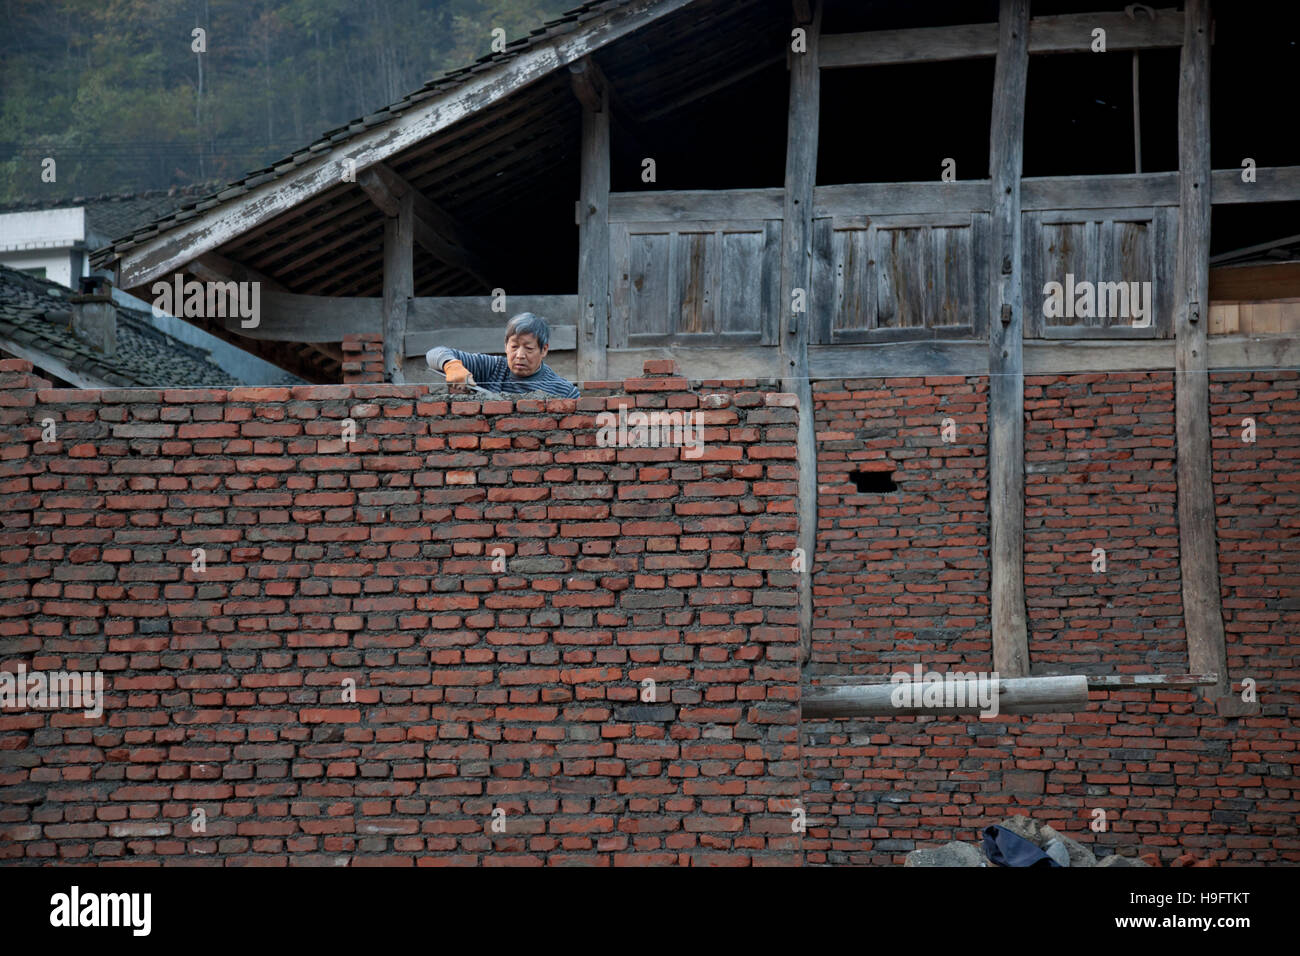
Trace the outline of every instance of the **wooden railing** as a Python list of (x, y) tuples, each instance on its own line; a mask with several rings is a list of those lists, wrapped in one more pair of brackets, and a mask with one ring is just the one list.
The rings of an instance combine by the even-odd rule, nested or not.
[[(814, 190), (812, 287), (805, 299), (814, 344), (983, 338), (988, 327), (990, 205), (989, 180), (946, 183), (884, 183), (820, 186)], [(611, 348), (664, 344), (775, 343), (780, 311), (798, 304), (778, 302), (783, 190), (669, 191), (611, 194)], [(1022, 184), (1025, 332), (1029, 338), (1150, 338), (1172, 334), (1172, 258), (1176, 228), (1177, 173), (1027, 179)], [(1248, 199), (1216, 172), (1227, 202)], [(1050, 293), (1054, 298), (1050, 315), (1043, 312)]]

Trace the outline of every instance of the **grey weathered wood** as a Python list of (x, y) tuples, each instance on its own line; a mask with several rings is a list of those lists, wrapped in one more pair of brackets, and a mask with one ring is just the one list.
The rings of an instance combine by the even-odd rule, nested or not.
[(779, 339), (781, 281), (782, 231), (783, 222), (770, 220), (764, 223), (761, 298), (760, 306), (762, 341), (763, 345), (775, 345)]
[(590, 57), (585, 57), (569, 66), (571, 87), (576, 97), (582, 105), (585, 111), (600, 112), (604, 110), (608, 92), (603, 85), (599, 73)]
[(1185, 37), (1180, 62), (1178, 121), (1180, 194), (1175, 285), (1176, 353), (1175, 404), (1180, 567), (1185, 625), (1189, 649), (1189, 671), (1219, 674), (1215, 695), (1228, 693), (1229, 685), (1219, 583), (1216, 519), (1212, 480), (1207, 333), (1209, 321), (1209, 265), (1211, 193), (1209, 94), (1209, 42), (1210, 16), (1208, 0), (1187, 0)]
[[(817, 454), (808, 355), (811, 327), (817, 306), (813, 301), (813, 227), (820, 98), (819, 34), (823, 14), (823, 0), (813, 0), (811, 21), (801, 24), (796, 13), (791, 26), (803, 26), (807, 37), (806, 53), (792, 53), (784, 187), (780, 343), (782, 390), (796, 394), (799, 410), (796, 444), (798, 469), (799, 548), (804, 552), (804, 572), (800, 574), (800, 623), (802, 662), (807, 663), (811, 656), (812, 628), (812, 599), (811, 576), (816, 556), (817, 512)], [(792, 312), (795, 289), (804, 291), (806, 312)]]
[(632, 249), (632, 263), (631, 282), (632, 290), (628, 332), (669, 332), (676, 328), (676, 317), (671, 308), (673, 284), (676, 268), (675, 233), (628, 236)]
[[(504, 354), (504, 325), (486, 325), (477, 327), (450, 327), (434, 331), (407, 332), (403, 354), (408, 357), (426, 354), (429, 349), (435, 346), (444, 346), (474, 352), (493, 354)], [(573, 350), (577, 347), (578, 330), (574, 324), (550, 325), (549, 353)], [(548, 355), (547, 362), (552, 361)]]
[(809, 350), (810, 373), (814, 379), (971, 375), (986, 375), (988, 371), (988, 342), (962, 341), (920, 341), (905, 343), (820, 346), (811, 346)]
[(486, 287), (492, 287), (487, 278), (487, 267), (476, 248), (479, 244), (464, 225), (459, 223), (385, 164), (380, 163), (358, 173), (357, 183), (387, 217), (395, 217), (402, 202), (409, 196), (412, 204), (412, 227), (414, 240), (442, 263), (465, 270)]
[(1029, 53), (1034, 54), (1078, 52), (1090, 52), (1093, 39), (1092, 30), (1100, 27), (1106, 31), (1106, 49), (1108, 53), (1117, 51), (1179, 47), (1183, 41), (1183, 15), (1175, 6), (1156, 10), (1154, 19), (1141, 15), (1131, 18), (1121, 10), (1031, 18), (1029, 28)]
[(1178, 174), (1171, 172), (1077, 176), (1027, 177), (1022, 180), (1022, 208), (1026, 210), (1107, 209), (1126, 207), (1137, 208), (1161, 205), (1177, 206)]
[[(994, 57), (998, 52), (998, 24), (977, 23), (941, 27), (929, 27), (848, 34), (829, 34), (823, 38), (822, 64), (825, 69)], [(1094, 27), (1106, 29), (1107, 51), (1180, 46), (1182, 39), (1182, 14), (1174, 8), (1158, 10), (1156, 20), (1130, 19), (1122, 12), (1104, 12), (1033, 18), (1028, 27), (1029, 53), (1090, 52)]]
[(971, 269), (970, 273), (972, 286), (971, 306), (972, 312), (972, 331), (974, 335), (987, 337), (989, 330), (989, 297), (983, 294), (981, 290), (991, 287), (993, 276), (991, 262), (991, 215), (987, 213), (973, 213), (971, 221), (972, 234), (971, 241)]
[(413, 258), (414, 194), (409, 192), (400, 198), (395, 215), (385, 219), (383, 282), (383, 347), (385, 380), (394, 384), (403, 384), (401, 365), (407, 330), (407, 316), (409, 300), (413, 295)]
[(737, 346), (741, 347), (761, 345), (761, 333), (754, 331), (743, 332), (714, 332), (692, 333), (675, 332), (667, 333), (630, 333), (629, 340), (629, 348), (668, 347), (699, 348), (728, 347)]
[[(870, 216), (934, 214), (949, 217), (962, 212), (989, 212), (989, 180), (960, 180), (956, 182), (857, 183), (815, 186), (814, 193), (814, 218), (826, 217), (839, 217)], [(1134, 174), (1031, 177), (1022, 178), (1022, 210), (1107, 209), (1178, 205), (1178, 175), (1174, 171)], [(756, 219), (782, 219), (782, 191), (778, 189), (734, 189), (730, 190), (683, 190), (610, 194), (610, 220), (633, 222)], [(1214, 171), (1215, 204), (1228, 203), (1300, 200), (1300, 166), (1257, 168), (1257, 183), (1241, 183), (1239, 169)]]
[[(562, 325), (577, 327), (580, 311), (580, 298), (576, 295), (511, 295), (500, 301), (490, 296), (456, 297), (420, 297), (412, 299), (408, 315), (408, 332), (421, 332), (453, 327), (484, 327), (498, 325), (504, 334), (504, 327), (509, 318), (523, 312), (531, 312), (544, 318), (552, 328)], [(504, 305), (504, 311), (494, 311), (493, 305)], [(368, 301), (355, 299), (337, 301)]]
[(379, 298), (341, 298), (302, 295), (264, 290), (260, 293), (261, 321), (256, 328), (242, 329), (238, 316), (226, 318), (225, 327), (254, 339), (267, 340), (314, 342), (340, 342), (345, 335), (382, 333), (383, 329), (383, 300)]
[(121, 288), (133, 288), (221, 246), (312, 197), (341, 184), (341, 172), (352, 160), (360, 170), (393, 156), (436, 133), (505, 98), (534, 81), (690, 4), (693, 0), (636, 0), (593, 17), (573, 32), (541, 44), (471, 76), (458, 85), (331, 149), (322, 151), (321, 156), (124, 252), (119, 264)]
[(1028, 0), (1001, 0), (991, 131), (990, 158), (994, 278), (987, 291), (990, 297), (988, 448), (991, 573), (991, 618), (994, 670), (1013, 677), (1028, 674), (1029, 664), (1023, 572), (1023, 510), (1024, 506), (1023, 395), (1020, 178), (1022, 165), (1025, 90), (1028, 61)]
[[(989, 354), (987, 341), (959, 340), (934, 340), (903, 343), (809, 346), (810, 373), (814, 379), (936, 376), (989, 374)], [(1092, 372), (1169, 371), (1175, 367), (1174, 343), (1169, 340), (1025, 340), (1023, 351), (1024, 375), (1055, 375)], [(1287, 369), (1300, 367), (1300, 337), (1275, 335), (1216, 335), (1209, 338), (1209, 365), (1211, 369)]]
[(205, 282), (245, 281), (259, 283), (261, 287), (260, 294), (271, 292), (287, 292), (284, 286), (274, 279), (250, 267), (214, 252), (210, 252), (200, 256), (185, 265), (184, 270)]
[[(1165, 224), (1172, 207), (1024, 211), (1021, 221), (1025, 248), (1023, 288), (1028, 334), (1049, 338), (1090, 337), (1117, 338), (1144, 338), (1168, 336), (1171, 326), (1170, 309), (1164, 304), (1168, 293), (1167, 274), (1172, 257), (1171, 245), (1163, 241)], [(1134, 326), (1131, 319), (1113, 317), (1043, 316), (1046, 282), (1064, 282), (1072, 272), (1076, 282), (1131, 281), (1152, 283), (1153, 320), (1149, 326)]]
[(582, 310), (578, 342), (578, 374), (580, 382), (605, 380), (610, 328), (610, 229), (608, 216), (610, 183), (610, 87), (598, 74), (594, 64), (588, 60), (580, 61), (590, 67), (574, 75), (575, 90), (583, 104), (580, 168), (578, 292)]
[(670, 346), (610, 350), (608, 357), (608, 374), (612, 380), (642, 377), (644, 361), (655, 359), (672, 359), (676, 361), (683, 376), (692, 381), (703, 380), (774, 379), (781, 373), (778, 349), (757, 345), (738, 347), (699, 347), (683, 346), (675, 343)]
[(1215, 170), (1211, 175), (1213, 193), (1212, 203), (1220, 204), (1300, 201), (1300, 166), (1260, 167), (1255, 170), (1256, 181), (1252, 183), (1242, 182), (1241, 169)]
[(1120, 674), (1118, 675), (1088, 676), (1087, 681), (1089, 689), (1110, 691), (1131, 690), (1179, 689), (1217, 684), (1218, 674)]
[(706, 190), (662, 190), (639, 192), (611, 193), (609, 200), (610, 222), (645, 222), (758, 220), (781, 219), (783, 215), (783, 190), (779, 188), (760, 188), (754, 189)]
[(627, 348), (631, 303), (631, 281), (632, 269), (630, 257), (630, 239), (626, 223), (610, 223), (610, 278), (611, 300), (609, 345), (611, 349)]
[(916, 182), (840, 184), (817, 186), (814, 191), (814, 217), (836, 216), (838, 229), (840, 217), (869, 215), (874, 220), (887, 215), (904, 215), (911, 217), (932, 214), (941, 217), (938, 221), (945, 224), (954, 221), (953, 217), (963, 213), (989, 210), (989, 180), (963, 180), (950, 183), (935, 181)]
[(1006, 678), (1000, 675), (996, 680), (985, 676), (962, 681), (967, 706), (895, 706), (894, 700), (906, 701), (906, 697), (894, 697), (897, 692), (907, 690), (913, 703), (925, 690), (925, 682), (840, 684), (805, 687), (801, 695), (802, 719), (877, 717), (916, 715), (977, 715), (981, 709), (978, 702), (970, 703), (971, 698), (997, 699), (997, 715), (1085, 711), (1088, 705), (1088, 679), (1082, 675)]
[(766, 235), (764, 231), (737, 233), (718, 232), (716, 240), (720, 247), (717, 304), (718, 328), (722, 332), (761, 331), (763, 302), (764, 262)]
[(832, 339), (832, 329), (836, 307), (836, 282), (834, 258), (832, 221), (829, 217), (812, 220), (812, 246), (813, 252), (810, 287), (809, 313), (810, 321), (810, 343), (829, 343)]
[(838, 34), (828, 34), (823, 38), (822, 65), (824, 69), (942, 61), (994, 56), (997, 51), (997, 23), (976, 23), (939, 27), (931, 27)]

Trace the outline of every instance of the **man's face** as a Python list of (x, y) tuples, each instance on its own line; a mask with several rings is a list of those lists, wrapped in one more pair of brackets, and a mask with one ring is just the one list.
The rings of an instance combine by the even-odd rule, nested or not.
[(539, 371), (549, 349), (546, 345), (539, 347), (535, 335), (530, 332), (512, 336), (506, 340), (505, 350), (508, 364), (512, 373), (519, 377), (528, 377)]

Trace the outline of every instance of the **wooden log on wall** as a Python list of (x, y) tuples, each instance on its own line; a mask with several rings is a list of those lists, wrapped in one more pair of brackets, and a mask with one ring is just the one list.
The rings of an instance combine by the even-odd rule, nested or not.
[(610, 241), (609, 218), (610, 168), (610, 87), (590, 59), (572, 65), (574, 92), (582, 104), (582, 136), (580, 170), (580, 197), (578, 203), (579, 247), (578, 290), (581, 303), (578, 337), (578, 377), (581, 382), (604, 380), (606, 375), (606, 352), (609, 342), (610, 308)]
[(1001, 0), (990, 145), (992, 241), (989, 323), (989, 369), (988, 448), (991, 573), (991, 621), (994, 669), (1005, 676), (1028, 675), (1029, 665), (1023, 570), (1024, 457), (1023, 446), (1023, 335), (1020, 182), (1022, 163), (1025, 94), (1028, 59), (1028, 0)]
[(916, 704), (925, 700), (926, 682), (854, 684), (815, 687), (804, 690), (802, 697), (802, 715), (804, 719), (825, 718), (888, 717), (910, 715), (978, 715), (982, 709), (978, 701), (997, 701), (996, 714), (1010, 714), (1085, 711), (1088, 704), (1088, 679), (1080, 676), (1029, 677), (991, 680), (987, 678), (945, 681), (944, 685), (952, 686), (952, 706), (921, 706)]
[(414, 203), (413, 195), (409, 192), (400, 199), (397, 215), (385, 219), (384, 247), (383, 304), (383, 347), (385, 380), (394, 384), (402, 384), (404, 380), (401, 369), (405, 346), (408, 304), (413, 292), (413, 247)]
[[(823, 3), (815, 0), (809, 20), (803, 23), (796, 3), (792, 23), (806, 32), (806, 53), (792, 52), (784, 194), (779, 346), (783, 390), (798, 397), (798, 422), (797, 435), (799, 547), (803, 553), (803, 569), (800, 573), (800, 625), (802, 660), (806, 664), (811, 656), (812, 614), (812, 574), (816, 552), (817, 516), (817, 465), (815, 428), (808, 358), (808, 347), (812, 320), (813, 214), (819, 119), (820, 81), (818, 46)], [(794, 312), (797, 289), (804, 311)]]
[(1218, 696), (1228, 691), (1225, 639), (1220, 597), (1211, 451), (1207, 331), (1209, 315), (1209, 266), (1211, 194), (1209, 91), (1209, 0), (1188, 0), (1180, 66), (1178, 124), (1180, 189), (1175, 289), (1175, 378), (1176, 458), (1181, 583), (1190, 672), (1217, 673), (1221, 679), (1209, 693)]

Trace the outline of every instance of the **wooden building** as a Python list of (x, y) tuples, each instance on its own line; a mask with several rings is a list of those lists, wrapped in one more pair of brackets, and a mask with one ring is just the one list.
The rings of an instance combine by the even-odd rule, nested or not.
[[(689, 379), (777, 378), (810, 409), (815, 381), (880, 376), (988, 375), (992, 635), (996, 668), (1006, 676), (1029, 674), (1023, 587), (1024, 375), (1175, 369), (1178, 503), (1190, 671), (1227, 688), (1215, 557), (1207, 369), (1295, 367), (1300, 361), (1293, 313), (1269, 330), (1212, 336), (1211, 211), (1224, 205), (1300, 203), (1300, 153), (1287, 165), (1244, 158), (1211, 168), (1211, 51), (1236, 42), (1239, 51), (1269, 31), (1268, 22), (1243, 16), (1216, 36), (1208, 0), (1157, 9), (1041, 0), (922, 4), (825, 0), (607, 0), (585, 4), (536, 32), (99, 251), (95, 262), (115, 268), (119, 286), (149, 299), (150, 286), (179, 274), (202, 281), (261, 281), (261, 324), (247, 330), (236, 320), (200, 320), (223, 335), (272, 343), (293, 372), (314, 381), (343, 381), (341, 345), (348, 337), (382, 335), (384, 379), (398, 383), (434, 381), (422, 358), (432, 344), (499, 351), (505, 318), (526, 309), (547, 316), (554, 330), (550, 365), (582, 383), (635, 377), (647, 358), (673, 357)], [(1035, 64), (1067, 57), (1078, 87), (1087, 88), (1090, 66), (1133, 81), (1131, 101), (1108, 95), (1108, 136), (1044, 144), (1033, 130), (1035, 98), (1061, 96), (1060, 69), (1035, 87)], [(816, 551), (817, 449), (812, 415), (800, 416), (802, 543)], [(1108, 172), (1027, 175), (1027, 142), (1055, 162), (1089, 151)], [(932, 135), (933, 156), (902, 171), (887, 161), (914, 135)], [(1260, 298), (1300, 297), (1293, 270)], [(897, 134), (872, 118), (889, 111), (916, 124)], [(1056, 309), (1047, 303), (1053, 282), (1061, 285)], [(1233, 303), (1252, 298), (1237, 282)]]

